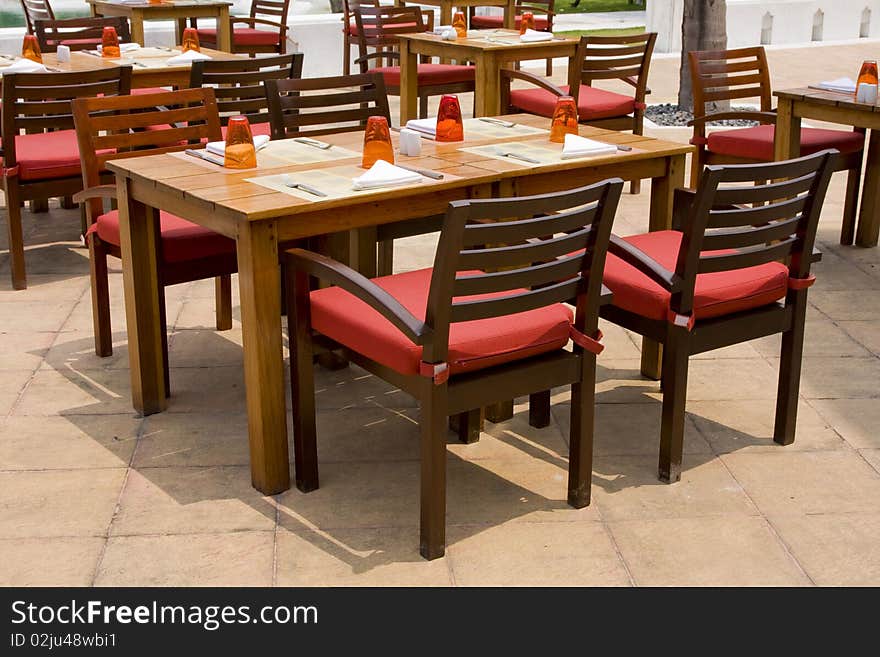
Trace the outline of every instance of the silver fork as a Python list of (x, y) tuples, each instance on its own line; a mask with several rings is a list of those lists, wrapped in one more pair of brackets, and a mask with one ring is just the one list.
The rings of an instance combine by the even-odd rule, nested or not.
[(318, 148), (322, 150), (327, 150), (331, 148), (332, 144), (309, 138), (305, 137), (298, 137), (293, 139), (293, 141)]
[(511, 128), (516, 127), (517, 123), (502, 120), (490, 117), (478, 117), (480, 121), (507, 128)]
[(287, 177), (285, 183), (286, 187), (297, 189), (319, 197), (326, 197), (327, 194), (317, 189), (306, 184), (300, 183), (293, 180)]
[(500, 156), (518, 160), (534, 164), (540, 164), (539, 160), (522, 155), (512, 152), (499, 149), (495, 152)]

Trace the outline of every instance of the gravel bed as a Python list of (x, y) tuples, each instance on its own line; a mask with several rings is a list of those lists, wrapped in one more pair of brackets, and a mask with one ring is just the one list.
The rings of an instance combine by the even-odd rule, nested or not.
[[(660, 126), (685, 126), (693, 117), (692, 112), (681, 109), (678, 105), (668, 104), (662, 104), (652, 105), (647, 108), (645, 114), (648, 119)], [(709, 125), (718, 126), (743, 127), (751, 127), (759, 124), (755, 122), (746, 120), (725, 120), (721, 121), (710, 122)], [(731, 111), (754, 111), (755, 107), (743, 106), (732, 106)]]

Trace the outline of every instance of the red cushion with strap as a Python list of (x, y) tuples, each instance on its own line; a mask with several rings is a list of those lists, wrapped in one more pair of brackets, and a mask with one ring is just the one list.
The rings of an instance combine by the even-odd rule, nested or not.
[[(92, 46), (96, 46), (102, 43), (102, 38), (97, 37), (95, 38), (71, 39), (63, 39), (58, 42), (62, 45), (71, 46), (85, 45)], [(54, 42), (54, 40), (50, 40), (50, 44)]]
[[(160, 219), (163, 261), (168, 262), (184, 262), (213, 256), (235, 253), (235, 245), (234, 241), (208, 229), (161, 210)], [(120, 236), (118, 211), (114, 210), (98, 217), (96, 222), (88, 231), (96, 232), (103, 241), (120, 246)]]
[[(471, 82), (475, 80), (475, 66), (435, 64), (418, 64), (418, 86), (429, 85), (450, 84), (462, 82)], [(385, 67), (378, 67), (370, 70), (371, 73), (381, 73), (387, 86), (400, 87), (400, 68), (396, 66), (387, 66)]]
[[(233, 33), (233, 44), (246, 46), (271, 45), (278, 45), (280, 36), (279, 32), (253, 28), (235, 27)], [(197, 31), (200, 41), (217, 44), (217, 32), (216, 28), (199, 28)]]
[[(271, 136), (271, 126), (268, 120), (268, 115), (266, 113), (267, 121), (258, 123), (251, 123), (250, 125), (252, 136), (257, 136), (261, 135), (266, 136)], [(226, 137), (227, 126), (221, 126), (221, 131), (224, 141)]]
[[(503, 28), (504, 16), (502, 15), (483, 16), (475, 15), (470, 18), (470, 26), (475, 29), (498, 28)], [(534, 16), (535, 30), (540, 31), (546, 31), (548, 27), (548, 20), (546, 16)], [(521, 22), (521, 15), (516, 15), (515, 20), (516, 28), (519, 29)]]
[[(760, 125), (755, 127), (713, 132), (708, 135), (707, 149), (714, 153), (762, 161), (774, 161), (774, 149), (775, 125)], [(801, 155), (809, 155), (828, 148), (836, 148), (843, 154), (859, 152), (864, 146), (864, 134), (852, 131), (812, 128), (801, 128)]]
[(47, 180), (81, 175), (81, 166), (75, 130), (62, 130), (48, 133), (38, 133), (16, 136), (16, 158), (19, 168), (19, 177), (23, 180)]
[[(568, 343), (572, 312), (562, 303), (504, 317), (456, 323), (450, 326), (448, 363), (452, 374), (472, 371), (560, 349)], [(366, 304), (340, 288), (332, 287), (311, 292), (312, 324), (318, 331), (339, 343), (403, 374), (418, 374), (423, 347), (414, 345), (387, 320)], [(373, 279), (376, 283), (387, 291), (418, 318), (424, 319), (432, 272), (431, 268)]]
[[(579, 89), (578, 106), (579, 119), (584, 121), (626, 116), (633, 113), (635, 109), (635, 101), (633, 97), (592, 87), (582, 85)], [(511, 90), (510, 101), (513, 106), (525, 112), (552, 118), (558, 97), (546, 90), (539, 88)], [(566, 94), (570, 89), (568, 85), (560, 87)]]
[[(728, 271), (699, 274), (696, 278), (693, 315), (695, 319), (721, 316), (766, 305), (783, 298), (787, 293), (788, 268), (780, 263), (772, 262), (756, 266)], [(613, 294), (612, 303), (623, 309), (651, 319), (666, 320), (670, 307), (670, 293), (636, 269), (610, 252), (607, 257), (603, 281)], [(672, 272), (675, 267), (682, 237), (679, 231), (660, 231), (623, 238)]]

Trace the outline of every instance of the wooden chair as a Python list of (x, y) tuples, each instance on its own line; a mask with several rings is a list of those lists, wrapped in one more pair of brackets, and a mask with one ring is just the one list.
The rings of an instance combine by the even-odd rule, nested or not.
[(357, 41), (358, 30), (356, 21), (354, 15), (354, 10), (362, 6), (379, 7), (379, 0), (343, 0), (342, 6), (343, 10), (343, 74), (348, 76), (351, 72), (351, 64), (352, 40)]
[[(662, 383), (663, 398), (659, 466), (660, 479), (669, 483), (680, 480), (689, 356), (777, 333), (782, 335), (774, 440), (784, 446), (794, 441), (808, 287), (816, 280), (810, 273), (816, 229), (837, 152), (826, 151), (795, 160), (761, 165), (710, 165), (702, 171), (697, 191), (679, 190), (676, 199), (676, 229), (612, 239), (603, 280), (613, 294), (612, 303), (602, 308), (601, 315), (612, 322), (663, 344)], [(784, 178), (787, 182), (766, 183)], [(751, 208), (744, 204), (764, 204)]]
[(271, 135), (271, 130), (265, 82), (269, 80), (299, 79), (302, 75), (303, 53), (224, 61), (218, 60), (193, 62), (189, 86), (193, 88), (208, 86), (213, 87), (223, 132), (225, 137), (225, 127), (230, 117), (243, 115), (247, 117), (254, 135)]
[[(692, 160), (691, 181), (698, 181), (704, 164), (747, 163), (769, 162), (775, 159), (774, 145), (776, 114), (772, 107), (772, 88), (766, 54), (763, 46), (733, 50), (689, 52), (689, 61), (694, 99), (694, 131), (691, 143), (698, 149)], [(848, 170), (848, 178), (840, 240), (842, 244), (852, 244), (854, 235), (865, 138), (864, 131), (848, 131), (829, 129), (801, 128), (801, 154), (806, 155), (830, 148), (837, 149), (843, 155), (837, 161), (837, 170)], [(724, 119), (744, 119), (759, 122), (757, 127), (718, 130), (706, 135), (706, 127), (709, 122)], [(760, 111), (730, 111), (727, 103), (756, 97), (760, 99)]]
[[(295, 484), (304, 493), (318, 488), (312, 344), (342, 348), (355, 363), (419, 399), (420, 405), (421, 457), (421, 556), (431, 560), (445, 554), (445, 473), (447, 417), (511, 397), (538, 394), (557, 386), (572, 384), (568, 503), (577, 508), (589, 505), (596, 356), (601, 350), (597, 308), (606, 298), (600, 278), (589, 273), (602, 271), (609, 236), (623, 181), (617, 179), (566, 192), (513, 199), (453, 201), (447, 210), (433, 268), (370, 280), (330, 258), (296, 248), (287, 252), (288, 315), (293, 401)], [(310, 275), (336, 286), (310, 292)], [(575, 298), (575, 314), (561, 302)], [(489, 267), (509, 270), (485, 274)], [(564, 349), (572, 337), (573, 351)]]
[[(120, 257), (120, 220), (118, 210), (104, 211), (103, 199), (116, 199), (116, 185), (101, 185), (101, 173), (107, 162), (117, 159), (180, 151), (206, 140), (221, 140), (220, 123), (213, 91), (209, 87), (123, 97), (80, 98), (71, 103), (82, 160), (82, 179), (85, 189), (74, 197), (76, 201), (84, 204), (90, 225), (87, 235), (90, 256), (92, 301), (96, 354), (101, 357), (112, 355), (112, 345), (107, 268), (107, 256)], [(230, 274), (237, 270), (235, 241), (162, 210), (160, 218), (158, 281), (162, 287), (180, 283), (214, 277), (216, 290), (216, 323), (218, 331), (231, 328), (232, 320)], [(167, 337), (163, 330), (163, 352), (167, 385), (168, 368)], [(164, 294), (160, 294), (161, 322), (165, 324)]]
[(34, 21), (34, 31), (37, 37), (42, 52), (56, 52), (58, 45), (65, 45), (74, 51), (93, 49), (102, 42), (102, 35), (104, 27), (114, 27), (121, 42), (130, 42), (131, 38), (128, 18), (117, 16), (115, 17), (88, 17), (57, 20), (53, 19), (38, 19)]
[(22, 226), (21, 206), (26, 200), (46, 204), (50, 198), (71, 196), (82, 189), (80, 158), (70, 105), (71, 99), (87, 96), (129, 94), (131, 82), (131, 67), (114, 67), (101, 70), (63, 73), (11, 73), (2, 76), (2, 131), (3, 161), (2, 176), (6, 202), (12, 285), (14, 289), (26, 289), (27, 283)]
[[(553, 24), (555, 0), (522, 0), (515, 5), (515, 28), (520, 29), (522, 12), (530, 12), (534, 15), (535, 31), (553, 32)], [(487, 15), (479, 15), (475, 14), (476, 7), (469, 7), (469, 26), (473, 29), (503, 29), (504, 18), (503, 14)], [(553, 72), (552, 58), (547, 58), (546, 63), (546, 76), (551, 76)]]
[(23, 12), (26, 20), (27, 34), (35, 34), (35, 20), (55, 20), (55, 16), (48, 0), (20, 0)]
[[(359, 56), (357, 60), (362, 73), (373, 72), (382, 73), (387, 94), (400, 96), (400, 59), (398, 34), (426, 32), (422, 10), (418, 7), (370, 7), (362, 5), (354, 11), (358, 32)], [(419, 117), (426, 117), (429, 96), (473, 92), (475, 87), (475, 67), (466, 65), (419, 63), (418, 71)], [(383, 59), (387, 65), (382, 66)]]
[[(287, 23), (290, 0), (252, 0), (249, 16), (233, 16), (229, 18), (232, 32), (232, 53), (246, 53), (253, 57), (262, 53), (285, 54), (287, 42)], [(192, 26), (196, 27), (201, 46), (217, 49), (217, 28), (198, 28), (197, 18), (190, 18)], [(260, 26), (265, 26), (273, 29), (260, 29)]]

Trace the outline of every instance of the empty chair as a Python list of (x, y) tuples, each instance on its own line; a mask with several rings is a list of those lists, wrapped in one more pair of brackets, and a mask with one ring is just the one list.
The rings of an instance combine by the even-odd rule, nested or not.
[[(286, 53), (287, 31), (287, 22), (290, 0), (252, 0), (249, 16), (233, 16), (229, 18), (232, 35), (232, 53), (246, 53), (252, 56), (267, 53), (282, 54)], [(200, 43), (206, 47), (217, 48), (217, 28), (198, 28), (196, 18), (190, 18), (192, 25), (197, 28)]]
[[(681, 470), (689, 356), (773, 334), (782, 334), (774, 440), (784, 446), (794, 440), (808, 288), (816, 278), (810, 274), (813, 246), (819, 217), (836, 155), (832, 150), (795, 160), (763, 165), (711, 165), (702, 170), (697, 191), (681, 190), (676, 198), (675, 229), (612, 239), (603, 280), (613, 294), (612, 303), (601, 308), (602, 317), (663, 344), (662, 381), (663, 398), (659, 466), (660, 479), (669, 482), (679, 481)], [(787, 182), (765, 182), (783, 179)]]
[(42, 52), (56, 52), (58, 45), (64, 45), (75, 51), (89, 49), (93, 49), (102, 42), (103, 28), (108, 27), (114, 27), (121, 42), (131, 42), (129, 22), (126, 17), (85, 17), (67, 19), (38, 19), (34, 21), (34, 30)]
[(48, 0), (20, 0), (23, 12), (25, 17), (28, 34), (35, 34), (35, 20), (55, 20), (54, 13)]
[(247, 59), (199, 61), (193, 62), (189, 87), (211, 86), (214, 90), (223, 132), (230, 117), (242, 115), (247, 117), (254, 135), (269, 135), (271, 131), (265, 82), (269, 80), (299, 79), (302, 73), (303, 57), (301, 53)]
[[(536, 394), (541, 400), (552, 387), (572, 384), (568, 502), (577, 508), (589, 505), (596, 356), (601, 350), (597, 311), (605, 296), (600, 277), (622, 182), (613, 180), (566, 192), (513, 199), (465, 200), (449, 204), (433, 267), (370, 280), (332, 259), (299, 249), (288, 250), (286, 259), (293, 402), (295, 481), (304, 493), (318, 488), (312, 343), (342, 349), (354, 362), (420, 400), (421, 461), (421, 555), (430, 560), (441, 556), (445, 548), (446, 480), (445, 476), (447, 417), (512, 397)], [(335, 286), (310, 292), (310, 275)], [(575, 313), (562, 302), (576, 298)], [(571, 352), (565, 348), (571, 338), (575, 342)]]
[(47, 202), (49, 198), (70, 196), (83, 189), (80, 165), (80, 156), (70, 106), (71, 99), (87, 96), (129, 94), (131, 82), (131, 67), (114, 67), (96, 71), (61, 73), (11, 73), (2, 76), (2, 103), (3, 187), (5, 194), (12, 283), (14, 289), (25, 289), (27, 284), (22, 224), (22, 202), (27, 201)]
[[(515, 29), (520, 29), (523, 13), (528, 12), (533, 14), (534, 20), (534, 27), (535, 31), (553, 32), (553, 21), (555, 0), (521, 0), (515, 4)], [(473, 29), (501, 29), (504, 25), (504, 14), (480, 15), (475, 14), (476, 7), (470, 7), (469, 26)], [(552, 75), (552, 58), (548, 58), (546, 62), (546, 76)]]
[[(772, 108), (772, 88), (766, 54), (763, 46), (733, 50), (688, 52), (694, 99), (694, 131), (691, 142), (698, 149), (692, 160), (691, 184), (700, 179), (702, 167), (707, 164), (764, 162), (773, 161), (775, 157), (774, 147), (776, 115)], [(801, 156), (832, 148), (843, 154), (836, 162), (837, 170), (848, 170), (848, 178), (840, 240), (842, 244), (851, 244), (854, 236), (865, 136), (863, 131), (810, 128), (801, 128)], [(735, 102), (756, 97), (760, 99), (760, 111), (712, 111), (713, 104)], [(755, 121), (760, 124), (754, 127), (716, 130), (707, 135), (706, 128), (709, 122), (724, 119), (741, 119)]]
[[(220, 123), (212, 88), (200, 88), (124, 97), (79, 98), (72, 105), (82, 160), (82, 179), (86, 187), (74, 199), (85, 205), (90, 226), (87, 235), (90, 256), (93, 317), (96, 353), (102, 357), (112, 355), (107, 256), (120, 257), (120, 219), (118, 210), (104, 211), (103, 200), (116, 198), (116, 185), (101, 185), (101, 174), (110, 160), (181, 151), (204, 140), (221, 140)], [(158, 280), (162, 287), (207, 278), (215, 278), (217, 330), (228, 329), (232, 326), (230, 274), (237, 270), (235, 244), (233, 240), (167, 212), (161, 210), (158, 252)], [(167, 336), (163, 330), (163, 351), (167, 384)], [(160, 293), (161, 322), (165, 324), (164, 293)]]
[(343, 12), (343, 74), (348, 76), (351, 72), (351, 61), (353, 41), (357, 42), (358, 29), (354, 14), (354, 10), (363, 5), (375, 7), (379, 6), (378, 0), (343, 0), (342, 6)]

